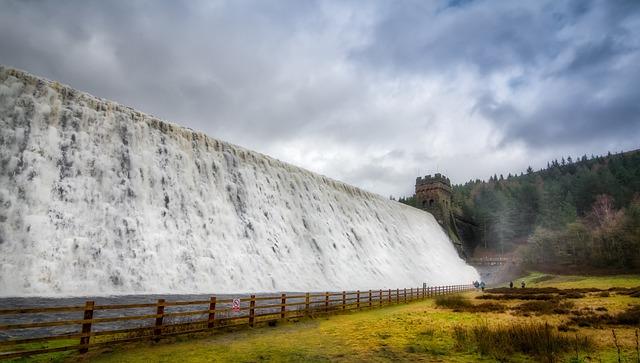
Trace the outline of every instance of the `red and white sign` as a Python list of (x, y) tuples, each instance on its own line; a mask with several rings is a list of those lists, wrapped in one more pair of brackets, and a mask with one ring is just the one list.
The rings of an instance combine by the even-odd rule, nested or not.
[(240, 306), (241, 300), (238, 298), (234, 298), (232, 302), (232, 311), (235, 312), (239, 312), (240, 310)]

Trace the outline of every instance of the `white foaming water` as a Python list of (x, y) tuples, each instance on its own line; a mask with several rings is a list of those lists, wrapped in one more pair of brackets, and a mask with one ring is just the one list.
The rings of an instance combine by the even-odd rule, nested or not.
[(0, 67), (0, 296), (25, 296), (100, 295), (146, 293), (222, 293), (256, 291), (312, 291), (390, 288), (440, 284), (467, 283), (479, 277), (476, 271), (459, 258), (450, 241), (430, 214), (260, 154), (154, 118), (134, 110), (16, 70)]

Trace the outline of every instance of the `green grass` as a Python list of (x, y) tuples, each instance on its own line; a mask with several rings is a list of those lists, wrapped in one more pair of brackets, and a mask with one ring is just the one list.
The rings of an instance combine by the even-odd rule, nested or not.
[[(5, 346), (1, 347), (0, 351), (4, 352), (18, 350), (32, 350), (50, 348), (54, 348), (73, 345), (77, 345), (79, 343), (77, 339), (72, 340), (68, 339), (63, 339), (61, 340), (55, 340), (47, 342), (22, 344), (15, 346)], [(30, 357), (11, 360), (11, 362), (17, 363), (26, 362), (63, 362), (75, 354), (73, 351), (65, 351), (59, 352), (41, 355), (37, 355)]]
[(112, 351), (90, 353), (91, 362), (153, 362), (157, 361), (222, 362), (232, 361), (243, 362), (266, 361), (283, 362), (368, 361), (414, 361), (421, 357), (444, 358), (452, 362), (479, 361), (475, 353), (458, 352), (451, 356), (454, 340), (449, 332), (455, 324), (472, 324), (480, 321), (481, 317), (466, 313), (455, 313), (435, 307), (433, 300), (361, 312), (284, 324), (274, 327), (262, 327), (196, 338), (183, 338), (173, 343), (163, 342), (159, 344), (147, 343), (114, 347)]
[(514, 280), (514, 285), (519, 288), (521, 280), (525, 280), (526, 286), (531, 287), (555, 287), (564, 289), (569, 288), (592, 288), (607, 289), (613, 287), (624, 287), (628, 288), (633, 287), (640, 286), (640, 275), (635, 274), (606, 276), (589, 276), (567, 275), (551, 275), (538, 272), (534, 272), (522, 278)]

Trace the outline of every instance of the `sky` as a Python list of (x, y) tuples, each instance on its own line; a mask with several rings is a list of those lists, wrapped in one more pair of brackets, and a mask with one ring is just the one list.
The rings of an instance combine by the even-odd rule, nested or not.
[(640, 148), (640, 0), (580, 0), (492, 1), (474, 0), (338, 1), (288, 0), (170, 1), (0, 1), (0, 63), (63, 83), (99, 97), (110, 99), (159, 117), (385, 196), (411, 196), (417, 176), (441, 172), (455, 183), (544, 167), (549, 160)]

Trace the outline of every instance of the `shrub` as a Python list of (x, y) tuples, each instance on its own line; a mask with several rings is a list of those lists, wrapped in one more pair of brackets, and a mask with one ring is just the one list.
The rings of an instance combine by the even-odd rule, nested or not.
[(635, 305), (625, 311), (620, 313), (615, 316), (615, 324), (624, 325), (633, 325), (637, 326), (640, 325), (640, 305)]
[(554, 295), (546, 294), (487, 294), (481, 295), (476, 297), (476, 299), (490, 300), (550, 300), (555, 298)]
[(584, 294), (579, 292), (575, 292), (571, 291), (564, 294), (560, 294), (565, 298), (576, 299), (580, 298), (584, 298), (585, 296)]
[(504, 312), (507, 308), (502, 304), (490, 302), (485, 302), (487, 303), (483, 303), (475, 305), (471, 305), (471, 306), (466, 308), (464, 311), (475, 312)]
[(435, 302), (436, 306), (445, 308), (456, 309), (462, 309), (468, 307), (472, 305), (468, 299), (461, 295), (443, 295), (436, 297)]
[(582, 338), (578, 337), (573, 338), (560, 334), (548, 324), (525, 323), (508, 326), (490, 327), (484, 323), (467, 329), (460, 327), (454, 327), (453, 335), (455, 346), (461, 348), (465, 347), (474, 349), (481, 354), (489, 356), (501, 361), (506, 360), (515, 353), (521, 353), (549, 361), (555, 361), (559, 353), (576, 350), (590, 350), (593, 346), (592, 340), (586, 337)]
[(600, 327), (603, 325), (625, 325), (636, 326), (640, 324), (640, 305), (635, 305), (624, 311), (614, 315), (606, 314), (596, 314), (592, 312), (587, 314), (582, 314), (573, 316), (569, 319), (571, 323), (580, 327)]
[(535, 313), (540, 315), (545, 314), (568, 314), (570, 309), (573, 307), (573, 303), (566, 301), (550, 300), (548, 301), (528, 301), (521, 304), (515, 307), (516, 310), (522, 312), (530, 312)]
[(504, 305), (496, 303), (490, 302), (483, 303), (475, 305), (467, 298), (460, 295), (438, 296), (435, 302), (438, 307), (440, 307), (452, 309), (457, 312), (471, 312), (475, 313), (488, 312), (503, 312), (507, 309)]

